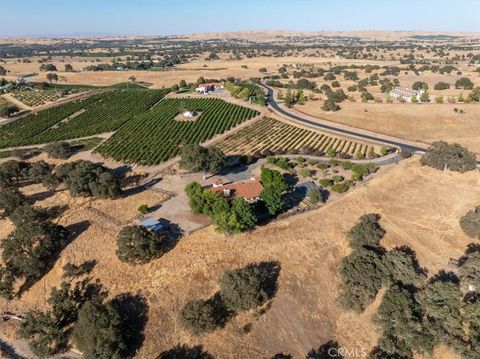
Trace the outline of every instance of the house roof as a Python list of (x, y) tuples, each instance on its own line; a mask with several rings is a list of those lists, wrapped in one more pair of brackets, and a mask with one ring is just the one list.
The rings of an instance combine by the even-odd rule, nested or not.
[(248, 200), (258, 198), (263, 190), (263, 186), (257, 178), (253, 178), (248, 180), (230, 183), (214, 187), (208, 189), (219, 192), (221, 191), (228, 190), (230, 191), (230, 197), (236, 198), (237, 197), (241, 197)]

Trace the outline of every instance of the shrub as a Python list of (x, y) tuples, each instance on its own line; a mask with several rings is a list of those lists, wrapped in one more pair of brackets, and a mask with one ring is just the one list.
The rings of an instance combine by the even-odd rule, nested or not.
[(329, 187), (333, 186), (334, 182), (332, 179), (328, 178), (323, 178), (319, 180), (320, 184), (324, 187)]
[(357, 152), (356, 150), (355, 157), (355, 158), (359, 160), (359, 159), (363, 159), (365, 157), (362, 151), (358, 150)]
[(329, 98), (328, 98), (324, 103), (321, 108), (322, 110), (327, 111), (334, 111), (332, 112), (338, 111), (341, 109), (339, 105), (337, 105), (333, 99)]
[(468, 236), (472, 238), (480, 239), (480, 206), (477, 206), (475, 209), (468, 211), (465, 215), (461, 217), (460, 221), (460, 225), (464, 233)]
[(321, 202), (323, 202), (324, 199), (323, 198), (322, 193), (318, 187), (311, 187), (313, 188), (309, 188), (307, 192), (307, 196), (310, 201), (315, 204)]
[(194, 300), (186, 303), (180, 312), (179, 319), (181, 325), (193, 335), (200, 335), (200, 334), (213, 331), (224, 324), (228, 316), (227, 311), (220, 297), (218, 295), (213, 298), (206, 300)]
[(155, 258), (159, 257), (163, 254), (168, 242), (168, 233), (163, 233), (159, 234), (140, 226), (125, 226), (119, 233), (117, 237), (117, 249), (116, 254), (121, 261), (127, 262), (132, 264), (145, 263)]
[(387, 147), (386, 146), (382, 146), (380, 149), (380, 153), (383, 157), (384, 156), (389, 152)]
[(332, 176), (332, 179), (335, 183), (340, 182), (344, 180), (344, 177), (340, 175), (336, 175)]
[(149, 209), (148, 205), (144, 204), (143, 204), (139, 206), (138, 211), (140, 214), (144, 215), (148, 213)]
[(270, 273), (264, 268), (258, 264), (252, 263), (245, 267), (233, 270), (226, 270), (219, 282), (221, 296), (223, 299), (228, 309), (238, 312), (246, 311), (257, 307), (265, 303), (269, 298), (269, 279)]
[(349, 183), (345, 182), (341, 182), (334, 184), (331, 188), (332, 192), (343, 193), (348, 191), (350, 187)]
[(421, 164), (441, 170), (448, 169), (453, 171), (464, 172), (474, 170), (476, 169), (476, 155), (458, 144), (449, 144), (443, 141), (439, 141), (433, 143), (422, 157), (421, 160)]
[(300, 170), (299, 173), (301, 177), (310, 177), (312, 174), (312, 170), (311, 170), (307, 168), (304, 168)]

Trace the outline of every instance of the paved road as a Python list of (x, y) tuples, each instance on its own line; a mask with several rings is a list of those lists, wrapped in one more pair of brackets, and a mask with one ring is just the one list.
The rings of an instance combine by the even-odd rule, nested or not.
[[(405, 142), (401, 139), (396, 138), (392, 139), (391, 137), (387, 138), (379, 134), (371, 133), (365, 133), (365, 131), (355, 131), (355, 129), (346, 129), (339, 126), (332, 122), (328, 124), (324, 123), (325, 121), (320, 122), (314, 121), (288, 111), (278, 104), (274, 96), (274, 92), (272, 88), (263, 84), (263, 87), (267, 89), (269, 100), (269, 106), (276, 112), (294, 121), (311, 127), (342, 134), (347, 136), (381, 143), (399, 148), (404, 151), (421, 154), (425, 153), (427, 147), (416, 146)], [(477, 167), (480, 167), (480, 160), (477, 160)]]

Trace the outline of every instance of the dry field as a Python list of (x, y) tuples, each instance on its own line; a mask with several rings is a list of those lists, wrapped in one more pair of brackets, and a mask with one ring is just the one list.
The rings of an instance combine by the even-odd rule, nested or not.
[[(438, 140), (443, 140), (460, 143), (480, 155), (480, 105), (476, 104), (384, 104), (349, 102), (340, 103), (342, 109), (338, 112), (328, 113), (321, 110), (321, 101), (308, 101), (302, 106), (296, 106), (295, 109), (315, 117), (352, 126), (409, 140), (429, 144)], [(462, 109), (464, 114), (455, 113), (454, 108)]]
[[(130, 76), (135, 76), (137, 80), (153, 83), (153, 88), (169, 87), (183, 79), (189, 82), (195, 82), (201, 75), (205, 78), (225, 78), (231, 76), (247, 79), (262, 76), (258, 70), (264, 67), (273, 74), (277, 74), (277, 69), (283, 64), (310, 63), (326, 67), (329, 63), (342, 65), (355, 63), (359, 65), (376, 63), (382, 66), (393, 62), (387, 62), (360, 60), (336, 59), (327, 57), (321, 58), (304, 57), (300, 56), (275, 58), (269, 57), (246, 58), (241, 60), (230, 60), (226, 59), (211, 61), (202, 60), (208, 55), (204, 54), (201, 58), (190, 63), (178, 65), (174, 69), (166, 71), (137, 71), (63, 72), (65, 63), (70, 63), (76, 71), (95, 62), (90, 57), (88, 62), (84, 62), (77, 58), (71, 60), (66, 57), (63, 63), (56, 59), (52, 62), (58, 68), (59, 83), (93, 85), (97, 86), (114, 84), (127, 81)], [(17, 75), (30, 72), (36, 72), (40, 74), (32, 79), (35, 81), (47, 81), (46, 72), (40, 73), (38, 64), (35, 60), (27, 64), (9, 60), (4, 66), (8, 71), (6, 79), (15, 79)], [(100, 58), (101, 62), (110, 62), (112, 58)], [(241, 68), (245, 64), (248, 68)]]
[[(65, 248), (53, 269), (21, 298), (8, 303), (0, 302), (2, 309), (20, 313), (32, 307), (45, 308), (47, 295), (51, 287), (60, 284), (61, 266), (70, 261), (77, 264), (94, 258), (98, 262), (91, 275), (100, 279), (112, 296), (125, 292), (142, 293), (149, 302), (149, 320), (146, 326), (144, 344), (138, 355), (139, 358), (151, 358), (179, 343), (200, 344), (214, 356), (220, 358), (268, 358), (279, 352), (290, 353), (296, 358), (304, 358), (307, 351), (331, 339), (336, 339), (343, 347), (372, 349), (378, 336), (370, 319), (380, 301), (380, 297), (361, 315), (343, 312), (335, 303), (336, 287), (339, 282), (337, 267), (340, 259), (349, 253), (344, 234), (361, 214), (375, 212), (382, 214), (382, 224), (388, 232), (382, 243), (389, 248), (403, 244), (411, 246), (416, 252), (421, 264), (429, 269), (429, 276), (445, 268), (450, 257), (459, 258), (470, 241), (462, 232), (458, 223), (459, 217), (480, 202), (480, 175), (477, 171), (464, 174), (437, 171), (419, 166), (417, 157), (394, 166), (388, 171), (318, 210), (276, 222), (248, 233), (228, 238), (216, 232), (210, 227), (183, 238), (172, 250), (159, 259), (147, 264), (134, 267), (120, 262), (115, 255), (115, 238), (117, 230), (103, 228), (81, 206), (84, 200), (71, 199), (65, 191), (38, 202), (43, 206), (64, 205), (69, 206), (59, 221), (64, 226), (86, 221), (92, 222), (74, 241)], [(251, 312), (242, 314), (230, 321), (225, 328), (198, 338), (190, 336), (178, 325), (177, 318), (180, 309), (187, 300), (194, 298), (206, 298), (218, 289), (216, 281), (225, 270), (240, 267), (254, 261), (279, 261), (281, 266), (278, 293), (264, 314)], [(126, 203), (112, 202), (112, 213), (132, 210), (136, 206), (124, 207)], [(440, 348), (434, 358), (455, 358), (447, 350)], [(248, 323), (253, 323), (253, 329), (247, 334), (241, 329)], [(8, 224), (4, 219), (0, 224), (3, 233), (8, 230)], [(31, 187), (28, 192), (41, 189)]]

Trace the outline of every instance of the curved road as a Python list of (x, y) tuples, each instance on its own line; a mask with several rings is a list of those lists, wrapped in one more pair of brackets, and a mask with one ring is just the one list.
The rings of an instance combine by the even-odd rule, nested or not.
[(273, 110), (297, 122), (316, 128), (343, 134), (347, 136), (368, 140), (366, 141), (373, 141), (400, 148), (401, 149), (410, 152), (424, 153), (427, 149), (426, 147), (420, 147), (401, 142), (401, 139), (393, 140), (387, 139), (381, 136), (377, 136), (346, 129), (340, 127), (336, 127), (334, 123), (330, 125), (310, 120), (290, 112), (281, 107), (275, 100), (273, 89), (265, 85), (263, 85), (268, 91), (269, 104)]
[[(400, 139), (391, 137), (387, 138), (379, 134), (371, 133), (365, 133), (361, 131), (357, 132), (353, 129), (346, 129), (341, 127), (337, 127), (335, 123), (328, 124), (321, 122), (317, 122), (290, 112), (286, 110), (277, 103), (274, 96), (274, 92), (272, 88), (263, 84), (261, 85), (268, 91), (269, 105), (274, 111), (296, 122), (315, 128), (345, 135), (350, 137), (362, 139), (368, 141), (372, 141), (400, 148), (403, 151), (414, 153), (423, 154), (427, 149), (427, 147), (420, 147), (404, 142)], [(477, 167), (480, 168), (480, 160), (477, 160)]]

